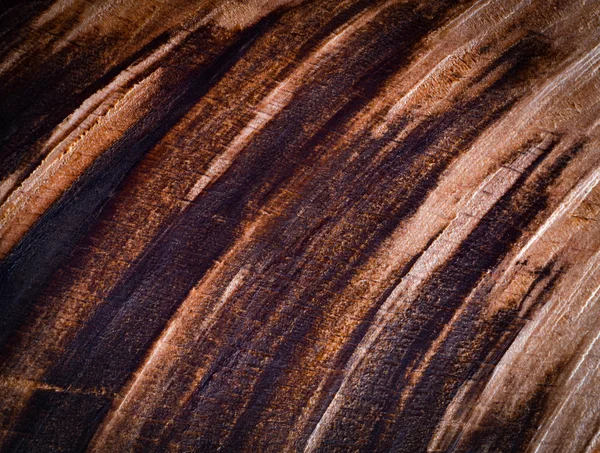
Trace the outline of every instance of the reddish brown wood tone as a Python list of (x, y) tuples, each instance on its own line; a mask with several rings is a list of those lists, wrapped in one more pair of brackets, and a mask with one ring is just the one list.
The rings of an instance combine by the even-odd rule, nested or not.
[(324, 0), (318, 1), (242, 0), (47, 0), (20, 3), (10, 0), (0, 4), (0, 452), (348, 452), (600, 452), (600, 3), (593, 0)]

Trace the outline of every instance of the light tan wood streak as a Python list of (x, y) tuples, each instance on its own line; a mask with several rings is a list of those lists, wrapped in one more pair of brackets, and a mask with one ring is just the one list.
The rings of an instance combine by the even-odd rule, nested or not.
[[(595, 339), (598, 328), (596, 310), (597, 291), (600, 285), (599, 276), (598, 254), (593, 251), (598, 242), (597, 204), (599, 193), (596, 179), (594, 190), (567, 211), (561, 222), (554, 225), (546, 232), (548, 242), (554, 241), (563, 251), (557, 264), (563, 269), (559, 286), (551, 293), (550, 298), (528, 323), (496, 368), (492, 377), (478, 401), (472, 403), (471, 417), (465, 420), (451, 418), (454, 411), (451, 406), (447, 413), (448, 418), (441, 423), (431, 448), (435, 451), (444, 450), (453, 439), (453, 435), (440, 442), (450, 431), (462, 432), (461, 439), (468, 441), (469, 433), (490, 414), (501, 409), (508, 413), (516, 411), (538, 388), (548, 373), (555, 372), (560, 367), (560, 375), (548, 409), (546, 421), (536, 436), (531, 447), (531, 451), (551, 451), (559, 447), (581, 452), (594, 433), (572, 431), (574, 417), (579, 420), (580, 413), (585, 413), (591, 420), (581, 424), (581, 429), (590, 430), (595, 424), (595, 411), (582, 411), (581, 405), (576, 410), (574, 400), (593, 402), (594, 398), (589, 392), (595, 392), (594, 374), (598, 364)], [(528, 261), (546, 253), (547, 246), (530, 251), (527, 256)], [(583, 222), (578, 215), (584, 203), (586, 214), (594, 216)], [(585, 385), (589, 385), (586, 396), (577, 397), (578, 393)], [(499, 296), (491, 292), (490, 301)], [(585, 360), (586, 366), (582, 370), (581, 365)]]
[(67, 147), (57, 146), (40, 165), (0, 207), (0, 258), (4, 257), (43, 214), (78, 178), (82, 173), (130, 127), (138, 120), (148, 114), (151, 106), (150, 100), (156, 90), (156, 85), (160, 84), (160, 71), (156, 71), (150, 76), (134, 86), (118, 100), (95, 122)]

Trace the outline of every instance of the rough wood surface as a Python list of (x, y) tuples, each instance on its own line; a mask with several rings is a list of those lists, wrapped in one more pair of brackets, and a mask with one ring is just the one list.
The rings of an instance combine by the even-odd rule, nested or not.
[(249, 452), (600, 452), (600, 52), (600, 3), (595, 0), (387, 0), (252, 1), (48, 0), (21, 2), (0, 2), (0, 450), (8, 452), (244, 451)]

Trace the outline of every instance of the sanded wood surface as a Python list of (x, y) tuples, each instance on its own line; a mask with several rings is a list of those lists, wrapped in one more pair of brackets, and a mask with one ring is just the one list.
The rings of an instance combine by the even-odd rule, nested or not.
[(44, 0), (26, 3), (10, 0), (0, 3), (0, 451), (5, 452), (355, 452), (600, 452), (600, 3), (596, 0), (297, 0)]

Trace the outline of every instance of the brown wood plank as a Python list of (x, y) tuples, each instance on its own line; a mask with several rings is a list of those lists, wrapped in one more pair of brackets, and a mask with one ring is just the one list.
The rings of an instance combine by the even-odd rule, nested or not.
[(600, 452), (600, 152), (600, 4), (594, 1), (540, 0), (384, 0), (118, 1), (50, 0), (25, 4), (4, 2), (0, 11), (0, 452), (140, 451), (347, 452)]

